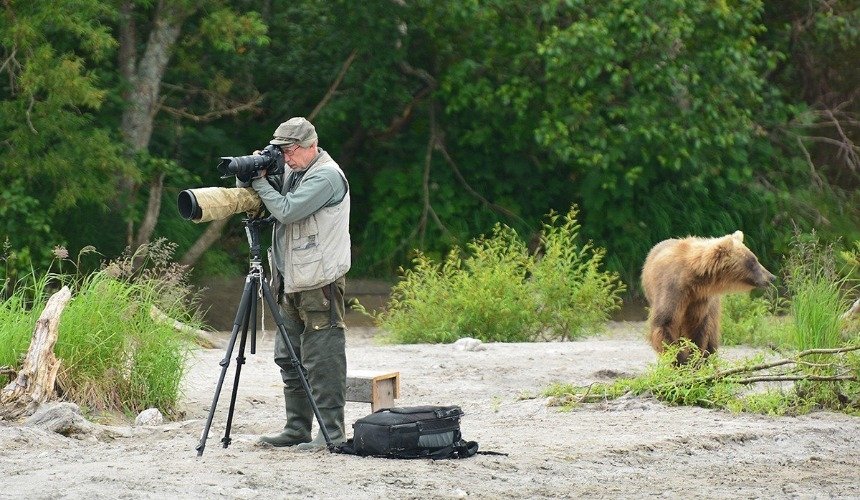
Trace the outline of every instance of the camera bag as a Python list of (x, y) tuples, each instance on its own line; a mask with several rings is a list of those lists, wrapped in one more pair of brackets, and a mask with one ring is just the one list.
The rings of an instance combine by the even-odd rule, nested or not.
[(336, 451), (349, 454), (390, 458), (424, 458), (437, 459), (464, 458), (475, 455), (478, 450), (478, 444), (473, 441), (466, 441), (462, 439), (460, 428), (460, 419), (463, 413), (459, 406), (418, 406), (383, 409), (357, 420), (353, 425), (353, 438), (342, 445)]

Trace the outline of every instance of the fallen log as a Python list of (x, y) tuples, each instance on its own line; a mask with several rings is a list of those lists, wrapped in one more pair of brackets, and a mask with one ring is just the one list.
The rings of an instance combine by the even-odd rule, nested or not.
[(205, 348), (219, 348), (223, 347), (223, 341), (212, 333), (200, 329), (194, 328), (170, 317), (154, 305), (150, 309), (150, 317), (154, 320), (163, 324), (169, 325), (178, 331), (193, 336), (196, 340), (197, 344)]
[(857, 299), (853, 304), (842, 316), (843, 319), (849, 319), (856, 316), (860, 316), (860, 299)]
[(40, 404), (50, 399), (54, 394), (56, 377), (61, 364), (53, 352), (58, 336), (58, 328), (61, 314), (71, 298), (71, 291), (66, 285), (50, 297), (35, 326), (32, 339), (22, 367), (15, 378), (0, 393), (0, 420), (5, 419), (9, 420), (33, 414)]

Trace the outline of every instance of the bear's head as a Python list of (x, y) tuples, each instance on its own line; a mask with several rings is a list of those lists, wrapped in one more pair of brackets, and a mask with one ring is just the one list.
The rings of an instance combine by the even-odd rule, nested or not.
[(743, 244), (743, 231), (737, 231), (723, 237), (708, 240), (700, 263), (702, 267), (702, 277), (707, 280), (717, 293), (744, 292), (771, 285), (775, 280), (775, 276), (759, 263), (758, 258)]

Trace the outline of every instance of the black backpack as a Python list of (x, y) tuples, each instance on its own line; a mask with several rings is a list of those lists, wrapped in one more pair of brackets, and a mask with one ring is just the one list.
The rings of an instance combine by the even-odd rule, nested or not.
[(415, 458), (446, 459), (471, 457), (479, 451), (477, 442), (463, 440), (460, 431), (460, 417), (464, 415), (459, 406), (418, 406), (412, 407), (393, 408), (380, 410), (357, 420), (353, 425), (353, 438), (335, 448), (336, 452), (365, 456), (408, 459)]

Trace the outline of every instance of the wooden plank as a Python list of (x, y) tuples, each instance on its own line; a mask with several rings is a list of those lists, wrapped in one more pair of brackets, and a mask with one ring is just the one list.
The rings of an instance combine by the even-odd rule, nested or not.
[(347, 401), (371, 403), (372, 411), (384, 408), (394, 407), (394, 399), (399, 398), (400, 388), (400, 381), (399, 372), (388, 372), (368, 370), (352, 370), (347, 375), (347, 392), (346, 397)]

